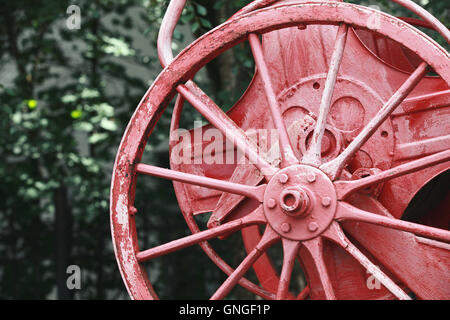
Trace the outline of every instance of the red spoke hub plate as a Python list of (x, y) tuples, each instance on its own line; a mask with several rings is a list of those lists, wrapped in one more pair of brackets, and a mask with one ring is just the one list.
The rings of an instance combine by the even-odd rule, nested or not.
[(335, 189), (333, 184), (326, 174), (314, 167), (306, 165), (294, 165), (281, 170), (272, 178), (267, 187), (264, 198), (264, 211), (269, 224), (278, 233), (283, 237), (293, 240), (301, 241), (315, 238), (328, 228), (334, 217), (336, 209), (337, 201)]

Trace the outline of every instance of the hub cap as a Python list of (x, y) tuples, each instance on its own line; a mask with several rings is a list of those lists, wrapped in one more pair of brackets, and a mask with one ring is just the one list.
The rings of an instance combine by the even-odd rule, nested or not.
[(267, 187), (264, 197), (264, 211), (267, 219), (272, 228), (283, 237), (293, 240), (308, 240), (317, 237), (328, 228), (334, 217), (336, 209), (336, 193), (332, 182), (323, 172), (314, 167), (306, 165), (294, 165), (280, 171), (272, 178)]

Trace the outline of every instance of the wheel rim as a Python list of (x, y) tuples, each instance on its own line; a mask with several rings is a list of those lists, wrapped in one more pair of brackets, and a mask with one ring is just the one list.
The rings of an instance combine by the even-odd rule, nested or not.
[[(171, 173), (158, 171), (145, 165), (134, 167), (140, 160), (148, 137), (164, 109), (175, 93), (173, 89), (176, 84), (181, 83), (197, 72), (199, 68), (213, 57), (242, 40), (243, 36), (238, 33), (227, 33), (230, 28), (261, 32), (305, 23), (318, 22), (335, 24), (339, 22), (350, 23), (363, 27), (369, 15), (373, 13), (370, 9), (339, 3), (310, 3), (263, 10), (246, 15), (238, 21), (230, 21), (200, 39), (178, 57), (171, 66), (160, 75), (141, 102), (130, 123), (121, 144), (114, 168), (111, 196), (111, 225), (115, 250), (120, 269), (130, 295), (136, 299), (157, 297), (139, 263), (153, 255), (146, 251), (140, 252), (137, 245), (131, 213), (133, 205), (136, 172), (173, 177)], [(405, 24), (403, 38), (394, 39), (406, 46), (412, 48), (439, 73), (446, 82), (450, 83), (448, 54), (433, 42)], [(442, 231), (399, 222), (365, 213), (330, 199), (338, 207), (334, 219), (339, 221), (356, 219), (411, 231), (443, 240), (449, 241), (448, 233)], [(344, 200), (346, 195), (369, 185), (375, 181), (380, 181), (428, 166), (432, 163), (441, 163), (449, 159), (448, 151), (406, 166), (396, 170), (386, 171), (381, 176), (377, 175), (352, 182), (341, 182), (336, 187), (338, 200)], [(378, 269), (342, 236), (339, 226), (334, 221), (321, 235), (351, 250), (352, 255), (373, 272), (398, 298), (407, 298), (407, 295)], [(297, 254), (299, 243), (288, 239), (283, 239), (283, 246), (286, 253), (286, 262), (281, 275), (282, 283), (276, 297), (281, 298), (286, 296), (291, 267), (292, 256)], [(251, 252), (242, 265), (212, 298), (222, 298), (252, 263), (259, 257), (258, 252)], [(326, 272), (321, 254), (321, 236), (302, 243), (312, 255), (318, 269), (324, 270), (321, 274), (326, 277)], [(259, 248), (260, 251), (279, 239), (279, 235), (268, 227)], [(403, 95), (426, 73), (426, 66), (422, 65), (412, 76), (404, 88)], [(298, 165), (289, 150), (289, 141), (285, 139), (283, 146), (286, 155), (283, 166), (287, 168)], [(258, 211), (239, 223), (250, 224), (264, 223), (264, 212)], [(334, 180), (342, 169), (339, 165), (328, 165), (320, 168)], [(267, 17), (273, 14), (275, 9), (282, 17), (275, 27), (267, 22)], [(325, 289), (327, 298), (335, 298), (329, 281), (324, 277), (322, 284)], [(317, 166), (317, 157), (312, 153), (302, 162)], [(382, 14), (381, 25), (389, 28), (392, 17)], [(238, 191), (248, 196), (262, 193), (254, 189)], [(238, 186), (221, 185), (222, 190), (230, 190)], [(361, 145), (364, 139), (360, 139), (351, 147), (354, 149)], [(190, 94), (182, 85), (180, 90), (186, 97)], [(431, 49), (420, 52), (421, 45), (428, 45)], [(236, 230), (233, 224), (219, 230)], [(214, 45), (207, 48), (201, 44), (205, 41)], [(349, 157), (348, 153), (340, 159), (345, 162)], [(210, 181), (211, 185), (217, 188), (217, 181)], [(268, 172), (268, 176), (275, 176), (275, 172)], [(258, 48), (255, 37), (253, 47)], [(419, 38), (423, 43), (413, 43)], [(347, 32), (341, 27), (341, 35)], [(193, 61), (191, 56), (200, 57)], [(184, 181), (185, 176), (178, 180)], [(204, 237), (211, 237), (211, 233)]]

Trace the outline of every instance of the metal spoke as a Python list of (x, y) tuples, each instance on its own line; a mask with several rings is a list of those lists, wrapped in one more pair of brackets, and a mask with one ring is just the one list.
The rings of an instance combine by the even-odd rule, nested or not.
[(240, 219), (234, 220), (220, 226), (200, 232), (181, 238), (159, 246), (143, 251), (136, 253), (137, 261), (141, 262), (156, 258), (157, 257), (168, 254), (193, 245), (233, 232), (240, 230), (247, 226), (259, 224), (264, 224), (266, 220), (265, 220), (262, 207), (261, 206), (248, 215)]
[(409, 110), (413, 109), (416, 113), (419, 110), (425, 110), (430, 108), (434, 108), (442, 106), (448, 105), (448, 101), (450, 100), (450, 89), (446, 89), (448, 90), (443, 90), (419, 95), (405, 99), (402, 105), (404, 110)]
[(357, 208), (347, 203), (340, 201), (337, 206), (336, 217), (336, 221), (355, 221), (364, 222), (403, 231), (409, 232), (429, 238), (446, 242), (450, 242), (450, 231), (445, 230), (410, 222), (380, 215), (368, 212)]
[(335, 221), (323, 235), (333, 241), (339, 245), (344, 249), (364, 267), (376, 279), (381, 283), (394, 295), (401, 300), (411, 300), (411, 298), (391, 279), (374, 264), (355, 246), (349, 241), (338, 224)]
[(281, 110), (273, 88), (269, 71), (265, 61), (262, 46), (258, 35), (254, 34), (249, 34), (249, 41), (258, 71), (263, 82), (267, 99), (270, 107), (272, 118), (279, 135), (280, 145), (280, 150), (282, 162), (282, 166), (287, 166), (300, 163), (299, 162), (294, 153), (291, 145), (288, 133), (281, 114)]
[(245, 196), (256, 200), (260, 202), (263, 202), (264, 193), (266, 185), (254, 186), (249, 186), (211, 178), (186, 173), (158, 167), (144, 164), (137, 164), (136, 169), (137, 172), (143, 174), (191, 184), (205, 187), (226, 192)]
[(335, 184), (337, 195), (339, 200), (343, 200), (349, 195), (357, 191), (382, 182), (401, 176), (421, 170), (425, 168), (445, 162), (450, 160), (450, 150), (446, 150), (438, 153), (415, 160), (381, 172), (372, 176), (356, 180), (344, 181), (336, 181)]
[[(342, 224), (345, 233), (352, 237), (360, 246), (372, 254), (375, 259), (386, 266), (392, 273), (398, 279), (420, 299), (430, 300), (431, 299), (441, 299), (449, 294), (448, 288), (442, 286), (442, 282), (450, 280), (447, 265), (438, 262), (450, 259), (450, 244), (417, 236), (411, 233), (365, 223), (351, 222), (349, 221)], [(380, 203), (367, 195), (366, 200), (364, 204), (364, 208), (372, 208), (369, 210), (382, 215), (392, 217), (388, 210)], [(423, 277), (424, 270), (426, 270), (427, 277)], [(421, 282), (416, 280), (421, 278)]]
[(336, 298), (328, 272), (325, 263), (323, 255), (323, 242), (322, 237), (318, 237), (311, 240), (306, 241), (302, 242), (303, 246), (308, 250), (312, 257), (315, 265), (325, 294), (325, 298), (328, 300), (336, 300)]
[[(227, 193), (221, 194), (221, 196), (208, 222), (208, 226), (214, 226), (219, 224), (237, 207), (240, 202), (244, 200), (244, 197)], [(236, 183), (246, 183), (246, 185), (251, 185), (256, 186), (264, 180), (264, 175), (263, 177), (254, 166), (245, 165), (245, 161), (241, 158), (238, 162), (238, 164), (233, 173), (229, 181)], [(279, 154), (279, 143), (275, 142), (268, 152), (270, 163), (273, 165), (278, 165), (280, 159), (273, 159), (272, 155), (276, 155)], [(288, 133), (290, 137), (297, 136), (299, 129), (299, 124), (296, 120), (288, 129)]]
[(426, 74), (429, 70), (429, 66), (423, 61), (419, 66), (386, 103), (377, 114), (362, 130), (358, 135), (340, 155), (334, 159), (320, 166), (321, 169), (329, 175), (332, 180), (335, 180), (348, 162), (360, 148), (373, 134), (380, 126), (402, 102)]
[(285, 300), (287, 296), (291, 279), (294, 263), (298, 255), (298, 251), (300, 246), (300, 242), (283, 239), (282, 243), (283, 245), (283, 265), (276, 297), (277, 300)]
[[(250, 281), (243, 276), (238, 282), (239, 285), (263, 299), (270, 300), (275, 300), (276, 296), (274, 293), (270, 292)], [(217, 251), (216, 253), (209, 242), (203, 242), (198, 245), (208, 254), (209, 258), (213, 256), (218, 260), (215, 261), (218, 267), (229, 277), (235, 270), (227, 264), (223, 259), (218, 256)], [(198, 230), (198, 226), (195, 226), (197, 230)]]
[(223, 110), (222, 110), (199, 88), (192, 83), (189, 88), (185, 85), (179, 85), (176, 90), (202, 115), (215, 127), (244, 154), (246, 158), (260, 170), (262, 174), (268, 178), (271, 178), (276, 173), (277, 169), (274, 167), (259, 154), (258, 149), (255, 142), (250, 139), (241, 128), (234, 123)]
[(281, 238), (277, 235), (268, 225), (261, 240), (258, 244), (247, 256), (242, 262), (235, 270), (218, 289), (211, 298), (211, 300), (217, 300), (224, 299), (228, 294), (235, 286), (238, 282), (261, 255), (273, 244)]
[(296, 300), (306, 300), (308, 297), (310, 292), (310, 288), (308, 284), (298, 295), (296, 298)]
[(302, 160), (302, 163), (318, 166), (321, 164), (321, 156), (322, 140), (324, 133), (334, 91), (338, 73), (342, 60), (348, 32), (348, 24), (340, 24), (337, 34), (334, 50), (331, 58), (330, 65), (323, 93), (319, 110), (319, 114), (314, 132), (308, 149)]

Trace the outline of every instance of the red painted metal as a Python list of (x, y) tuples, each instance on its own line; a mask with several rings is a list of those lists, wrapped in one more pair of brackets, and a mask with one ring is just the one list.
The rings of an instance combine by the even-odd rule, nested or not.
[[(402, 220), (402, 216), (414, 196), (435, 177), (450, 169), (450, 56), (442, 47), (408, 23), (434, 28), (450, 43), (450, 31), (419, 6), (408, 0), (392, 0), (417, 14), (423, 21), (401, 20), (375, 10), (342, 2), (286, 0), (257, 0), (241, 10), (221, 26), (210, 31), (174, 58), (171, 49), (171, 37), (186, 1), (172, 0), (161, 28), (158, 47), (161, 64), (166, 67), (141, 101), (126, 130), (115, 162), (111, 190), (111, 224), (113, 241), (119, 268), (130, 296), (135, 299), (158, 299), (142, 265), (146, 261), (197, 244), (228, 277), (211, 298), (224, 299), (237, 284), (265, 299), (410, 299), (411, 294), (420, 299), (450, 299), (450, 231), (433, 225)], [(135, 224), (134, 194), (140, 174), (172, 180), (182, 213), (192, 234), (146, 250), (139, 249)], [(255, 75), (246, 92), (227, 114), (191, 80), (206, 63), (246, 39), (250, 43), (256, 66)], [(162, 112), (178, 92), (171, 127), (171, 137), (177, 133), (185, 100), (210, 122), (207, 126), (189, 131), (189, 141), (198, 152), (184, 159), (199, 158), (204, 161), (174, 162), (178, 141), (170, 141), (171, 170), (140, 163), (146, 143)], [(248, 256), (234, 270), (214, 250), (207, 240), (221, 238), (240, 230)], [(222, 135), (223, 149), (215, 154), (216, 159), (234, 159), (231, 163), (207, 163), (202, 157), (211, 147), (211, 141), (196, 141), (195, 137), (214, 127)], [(307, 285), (301, 292), (292, 292), (290, 286), (297, 261), (305, 274)], [(427, 214), (444, 222), (450, 220), (446, 197)], [(283, 253), (282, 270), (278, 272), (267, 249), (281, 241)], [(194, 216), (211, 212), (207, 230), (200, 230)], [(252, 267), (256, 273), (259, 283), (250, 282), (244, 275)], [(277, 132), (275, 141), (267, 136), (268, 129)], [(260, 134), (251, 135), (249, 130), (261, 130)], [(439, 76), (429, 76), (430, 68)]]
[[(318, 169), (311, 166), (303, 165), (293, 165), (285, 168), (279, 171), (268, 184), (266, 190), (264, 197), (264, 211), (268, 224), (278, 233), (284, 238), (300, 241), (307, 240), (315, 238), (328, 228), (331, 222), (333, 221), (337, 203), (336, 198), (336, 193), (332, 182), (325, 173)], [(283, 175), (289, 177), (284, 184), (282, 179)]]

